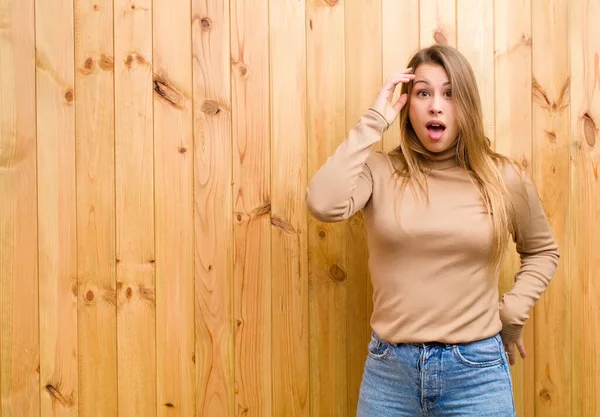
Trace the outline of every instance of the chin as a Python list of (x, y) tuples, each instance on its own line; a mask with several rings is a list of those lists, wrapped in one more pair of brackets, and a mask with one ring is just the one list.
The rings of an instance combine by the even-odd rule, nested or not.
[(440, 153), (445, 151), (451, 147), (453, 143), (449, 143), (449, 141), (442, 139), (438, 141), (432, 141), (428, 137), (426, 141), (422, 141), (423, 146), (430, 152), (435, 153)]
[(443, 152), (450, 148), (451, 144), (446, 141), (440, 140), (442, 141), (434, 142), (430, 142), (428, 147), (426, 148), (432, 152), (437, 152), (435, 153)]

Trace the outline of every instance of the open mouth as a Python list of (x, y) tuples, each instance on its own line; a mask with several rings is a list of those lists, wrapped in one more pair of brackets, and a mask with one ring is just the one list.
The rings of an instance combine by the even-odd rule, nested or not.
[(438, 121), (431, 121), (426, 124), (426, 126), (430, 139), (434, 140), (438, 140), (441, 139), (446, 128), (445, 126), (442, 122)]

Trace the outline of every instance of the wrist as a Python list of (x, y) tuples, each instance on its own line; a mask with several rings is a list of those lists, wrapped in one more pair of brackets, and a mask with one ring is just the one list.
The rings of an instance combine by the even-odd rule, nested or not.
[(382, 113), (382, 112), (379, 111), (372, 107), (371, 106), (368, 110), (368, 112), (370, 112), (377, 118), (385, 124), (384, 130), (387, 130), (389, 127), (389, 123)]

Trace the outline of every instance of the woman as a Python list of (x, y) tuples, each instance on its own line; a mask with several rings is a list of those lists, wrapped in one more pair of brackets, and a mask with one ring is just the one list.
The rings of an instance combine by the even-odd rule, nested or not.
[[(480, 99), (472, 69), (462, 54), (450, 46), (435, 45), (415, 53), (406, 70), (394, 75), (385, 84), (371, 107), (350, 132), (348, 137), (313, 177), (307, 191), (307, 203), (310, 211), (317, 219), (327, 222), (343, 221), (362, 209), (368, 235), (369, 265), (373, 287), (372, 333), (359, 396), (358, 416), (515, 416), (509, 363), (514, 365), (515, 345), (522, 358), (526, 356), (521, 334), (530, 310), (547, 287), (557, 268), (559, 252), (533, 184), (517, 164), (494, 152), (484, 134)], [(521, 256), (521, 266), (512, 289), (498, 302), (498, 272), (510, 233)], [(391, 153), (371, 152), (370, 148), (399, 115), (401, 130), (400, 146)], [(400, 98), (392, 104), (393, 91), (401, 84)]]

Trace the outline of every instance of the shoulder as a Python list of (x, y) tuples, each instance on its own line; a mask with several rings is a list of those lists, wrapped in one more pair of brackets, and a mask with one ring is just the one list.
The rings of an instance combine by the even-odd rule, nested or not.
[(528, 215), (524, 218), (529, 218), (531, 215), (532, 206), (536, 207), (541, 204), (541, 200), (534, 183), (528, 172), (519, 164), (511, 160), (506, 159), (501, 162), (499, 167), (509, 199), (512, 204), (515, 215), (520, 216)]
[(402, 164), (400, 158), (394, 156), (394, 152), (388, 152), (380, 150), (376, 150), (371, 152), (366, 162), (366, 164), (371, 171), (372, 172), (384, 173), (388, 173), (396, 171)]
[(524, 191), (531, 183), (531, 179), (527, 171), (519, 164), (513, 160), (508, 158), (502, 157), (496, 161), (498, 167), (503, 181), (509, 192), (515, 192)]

